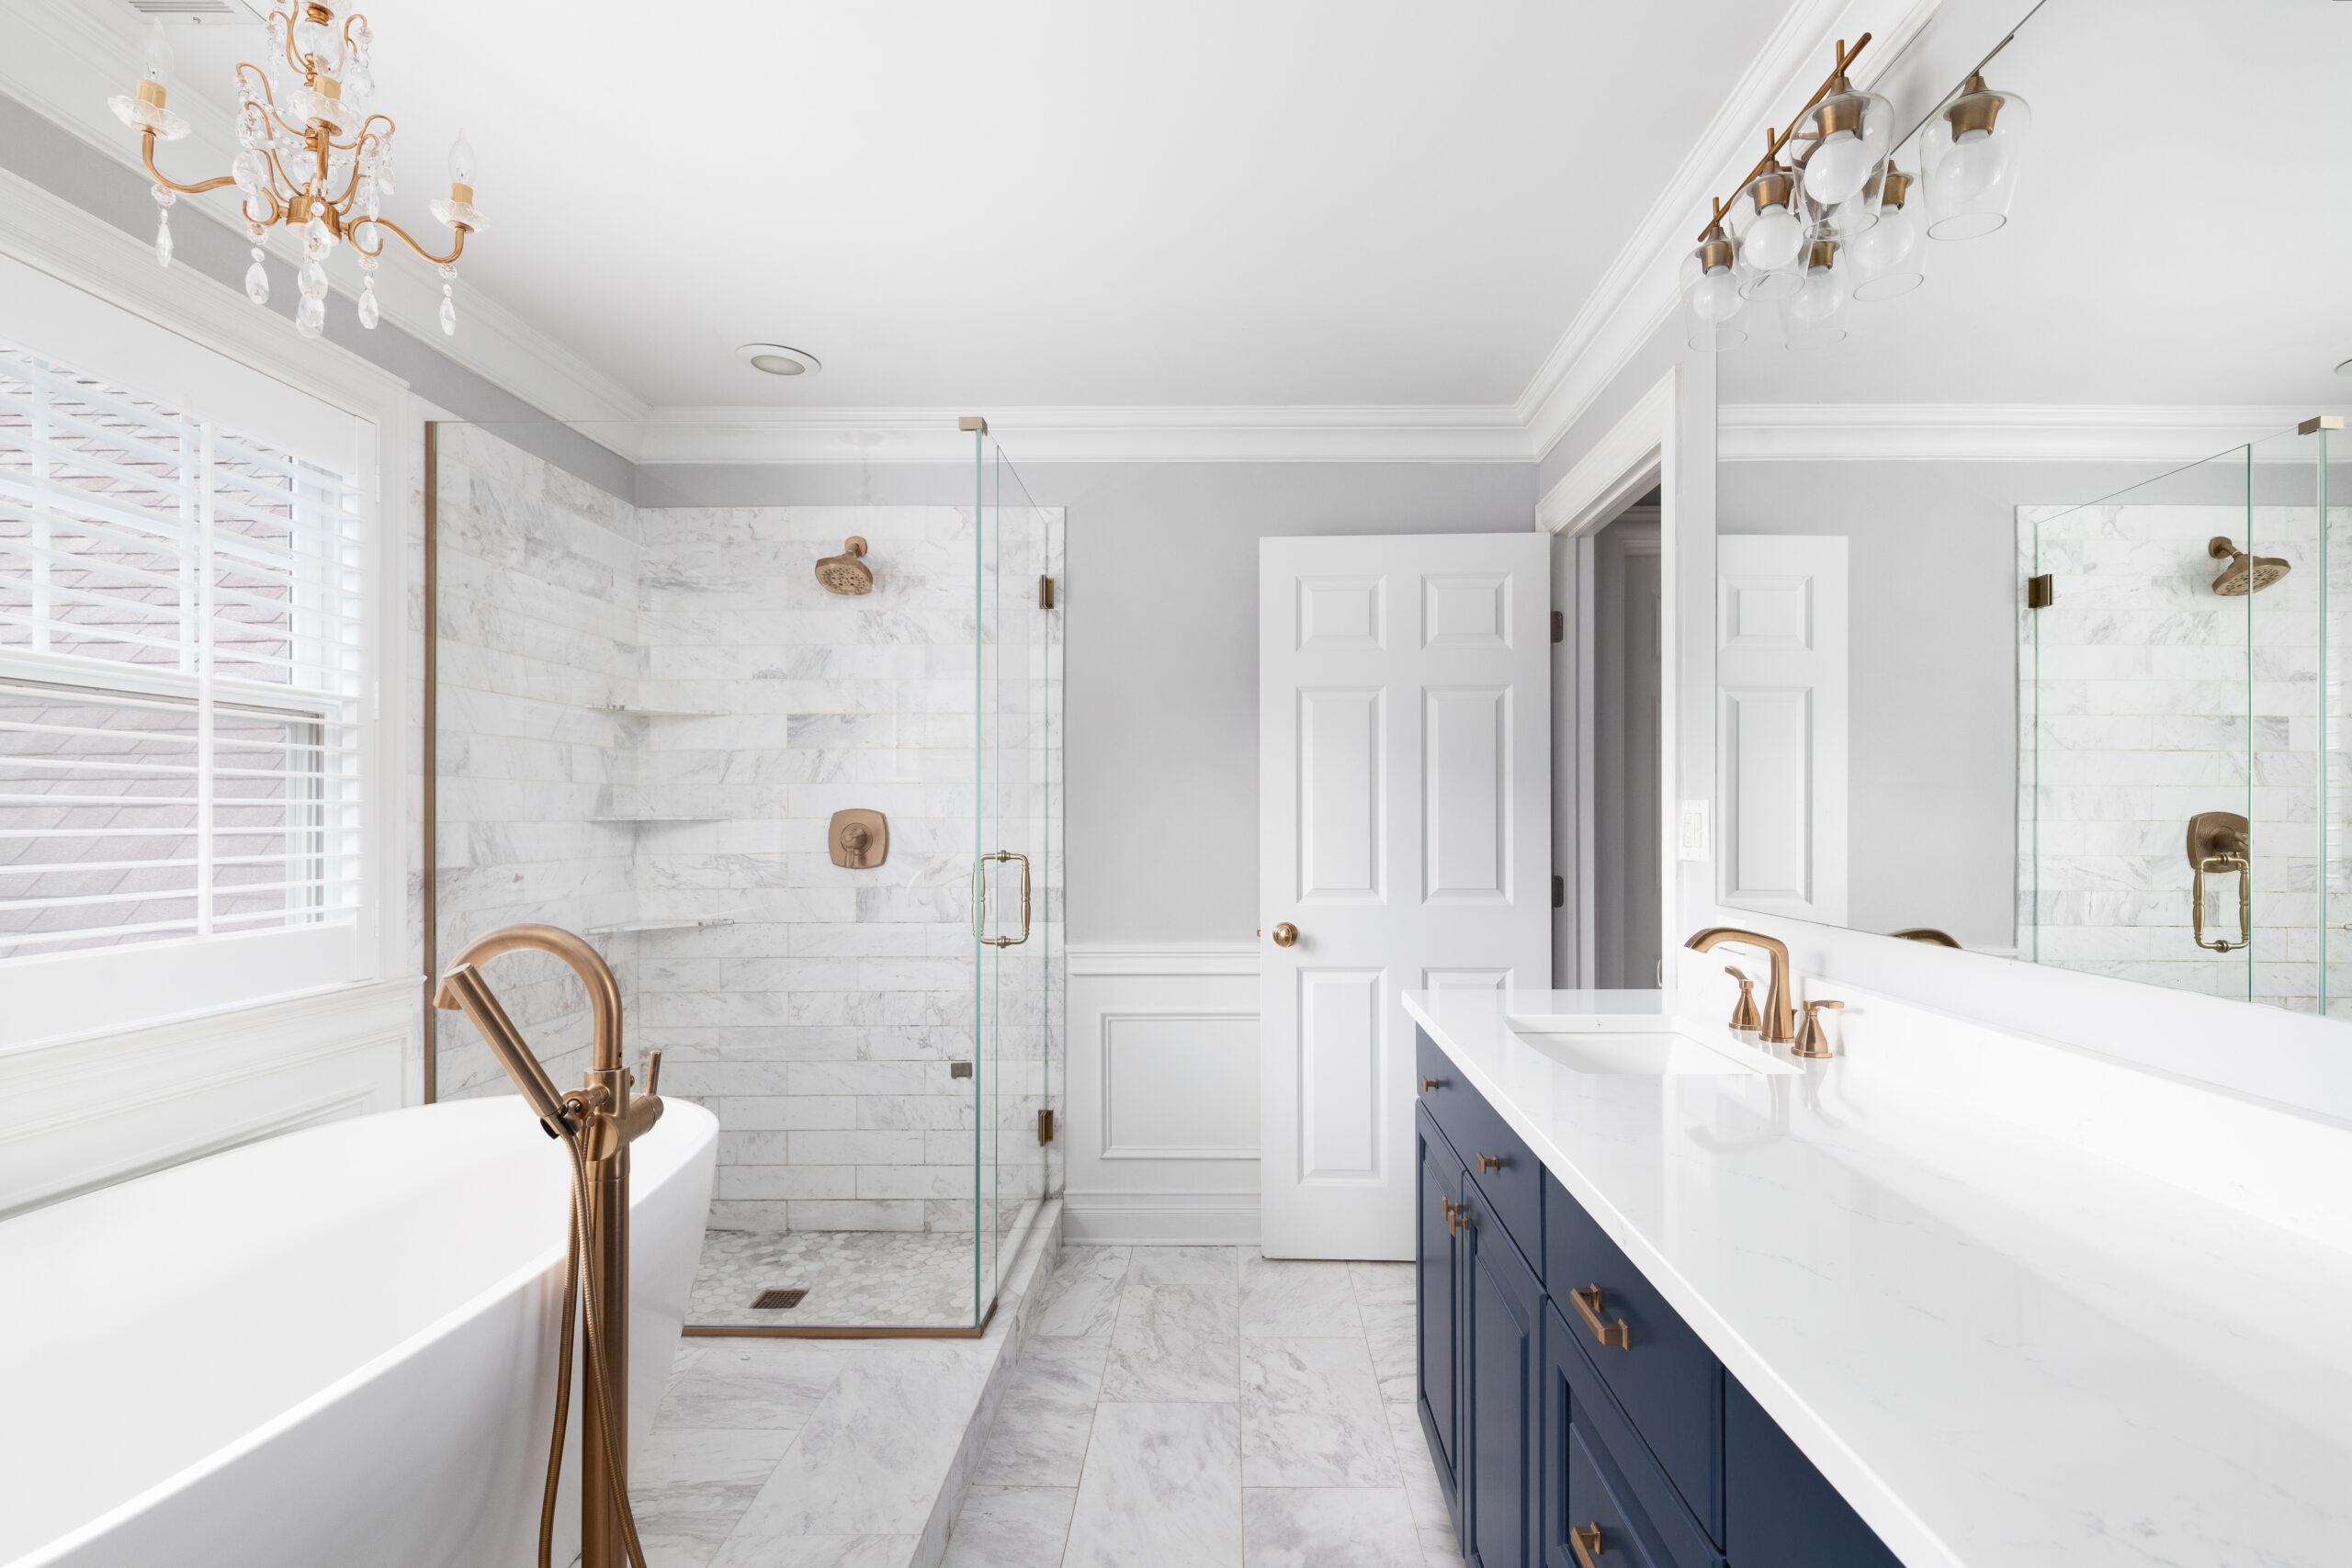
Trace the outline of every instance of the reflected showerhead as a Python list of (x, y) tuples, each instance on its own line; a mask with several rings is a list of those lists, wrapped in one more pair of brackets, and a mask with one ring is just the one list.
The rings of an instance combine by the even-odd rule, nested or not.
[(843, 554), (821, 558), (815, 565), (816, 578), (828, 592), (843, 595), (862, 595), (873, 592), (873, 573), (861, 558), (867, 551), (867, 542), (862, 537), (851, 536), (844, 542)]
[(2215, 536), (2209, 541), (2208, 556), (2232, 562), (2212, 583), (2213, 592), (2223, 596), (2242, 596), (2267, 589), (2287, 576), (2292, 569), (2287, 560), (2277, 558), (2254, 557), (2238, 549), (2226, 536)]

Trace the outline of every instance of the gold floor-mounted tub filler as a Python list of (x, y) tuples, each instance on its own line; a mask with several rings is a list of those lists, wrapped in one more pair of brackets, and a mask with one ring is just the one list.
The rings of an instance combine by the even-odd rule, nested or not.
[[(632, 1098), (635, 1076), (622, 1065), (622, 1013), (617, 981), (606, 963), (582, 937), (552, 926), (527, 924), (503, 928), (468, 946), (441, 976), (434, 1005), (469, 1015), (549, 1135), (564, 1143), (573, 1174), (556, 1409), (546, 1476), (538, 1552), (539, 1568), (548, 1568), (571, 1388), (576, 1312), (586, 1340), (580, 1568), (646, 1568), (628, 1497), (626, 1453), (628, 1322), (629, 1145), (652, 1128), (663, 1111), (657, 1091), (661, 1054), (648, 1056), (644, 1095)], [(565, 962), (587, 987), (593, 1015), (593, 1063), (581, 1088), (567, 1094), (558, 1090), (479, 972), (478, 964), (518, 949), (545, 952)]]

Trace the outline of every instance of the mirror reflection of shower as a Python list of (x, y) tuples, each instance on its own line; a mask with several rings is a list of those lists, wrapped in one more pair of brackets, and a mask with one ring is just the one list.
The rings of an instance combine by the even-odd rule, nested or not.
[(2284, 558), (2256, 557), (2236, 548), (2229, 537), (2217, 536), (2209, 540), (2208, 555), (2216, 559), (2228, 559), (2231, 563), (2212, 582), (2213, 591), (2221, 596), (2242, 596), (2263, 591), (2286, 577), (2292, 568)]

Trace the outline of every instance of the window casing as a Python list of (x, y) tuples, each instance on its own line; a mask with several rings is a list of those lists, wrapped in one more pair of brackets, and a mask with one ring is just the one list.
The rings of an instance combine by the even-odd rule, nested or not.
[(359, 913), (366, 807), (359, 729), (366, 607), (359, 497), (353, 479), (229, 429), (217, 420), (103, 383), (35, 355), (0, 344), (0, 967), (42, 955), (355, 922)]

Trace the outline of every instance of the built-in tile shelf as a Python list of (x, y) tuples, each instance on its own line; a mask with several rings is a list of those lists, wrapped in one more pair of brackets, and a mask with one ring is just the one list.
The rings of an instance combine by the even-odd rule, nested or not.
[(626, 705), (606, 705), (603, 711), (621, 716), (649, 718), (707, 718), (730, 716), (722, 710), (677, 710), (654, 708)]
[(617, 814), (592, 816), (585, 819), (592, 823), (619, 825), (703, 823), (726, 820), (726, 818), (706, 815), (669, 814)]
[(682, 918), (678, 919), (653, 919), (628, 920), (587, 928), (588, 934), (594, 936), (626, 934), (676, 930), (695, 930), (729, 926), (737, 923), (730, 918)]

